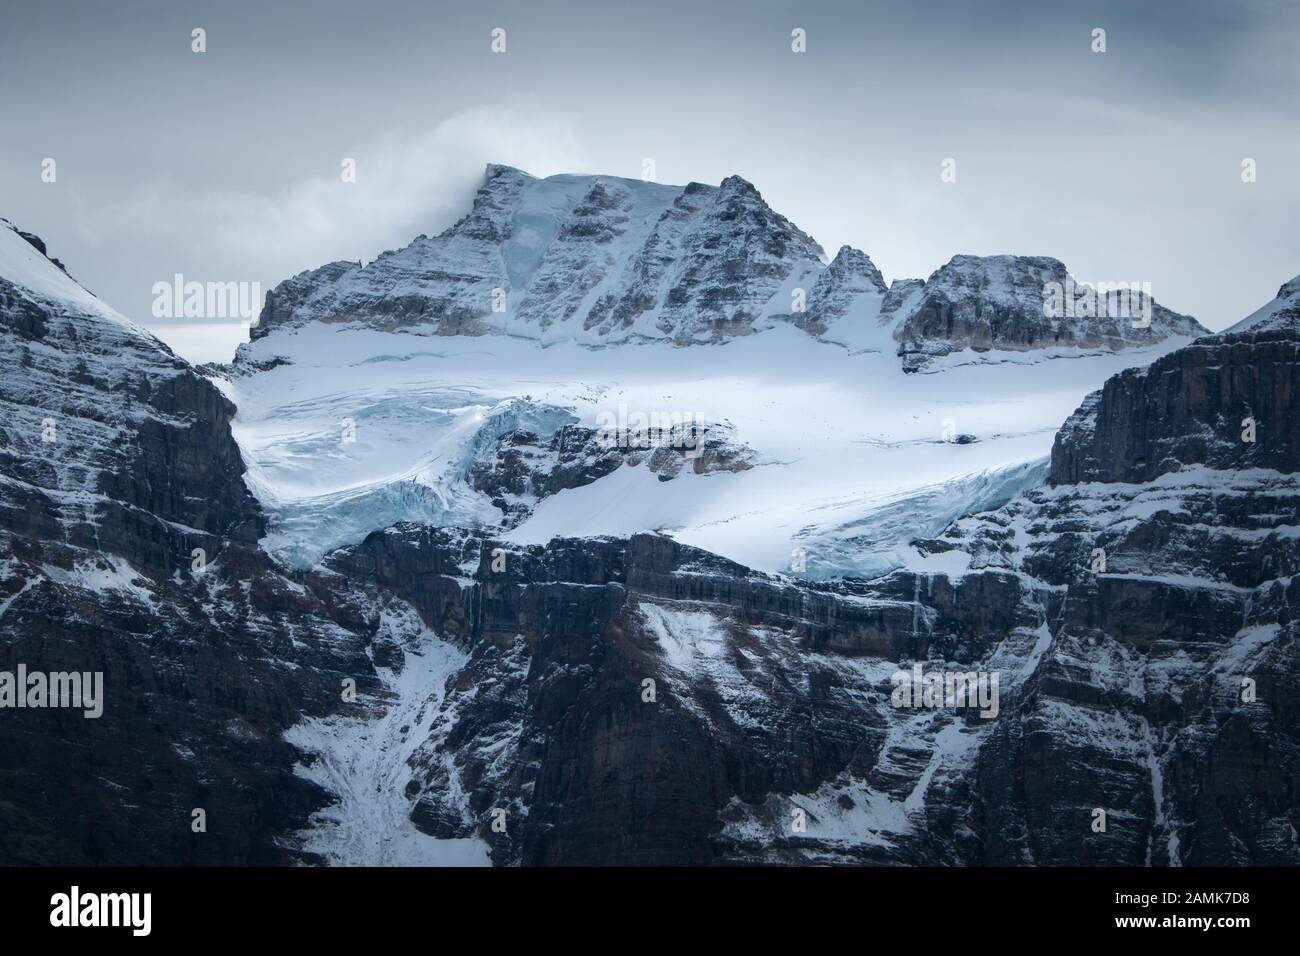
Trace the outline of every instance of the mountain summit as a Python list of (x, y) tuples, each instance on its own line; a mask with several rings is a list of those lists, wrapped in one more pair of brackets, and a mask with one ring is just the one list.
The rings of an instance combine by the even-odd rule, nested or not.
[(503, 333), (549, 344), (563, 340), (598, 346), (621, 342), (667, 341), (679, 346), (721, 342), (790, 322), (818, 338), (856, 350), (897, 352), (911, 370), (931, 367), (936, 359), (958, 352), (1023, 351), (1047, 348), (1123, 348), (1206, 332), (1196, 321), (1155, 305), (1149, 326), (1136, 326), (1126, 317), (1085, 314), (1052, 318), (1045, 308), (1045, 285), (1073, 283), (1063, 264), (1051, 258), (958, 255), (926, 280), (902, 280), (889, 287), (866, 253), (844, 246), (830, 264), (814, 240), (767, 204), (754, 185), (735, 175), (715, 187), (694, 182), (680, 187), (607, 176), (556, 175), (541, 180), (509, 166), (489, 165), (468, 215), (434, 238), (420, 236), (403, 249), (384, 253), (368, 264), (338, 261), (295, 276), (270, 291), (253, 338), (314, 321), (447, 336)]
[(419, 237), (404, 249), (383, 254), (369, 264), (335, 262), (282, 283), (269, 294), (257, 334), (304, 321), (360, 321), (384, 329), (429, 325), (436, 334), (479, 334), (494, 330), (546, 340), (573, 338), (593, 344), (625, 340), (713, 341), (750, 331), (790, 276), (822, 266), (822, 248), (766, 204), (754, 186), (734, 175), (715, 188), (694, 182), (682, 188), (612, 177), (559, 175), (540, 180), (511, 167), (490, 165), (469, 214), (436, 238)]

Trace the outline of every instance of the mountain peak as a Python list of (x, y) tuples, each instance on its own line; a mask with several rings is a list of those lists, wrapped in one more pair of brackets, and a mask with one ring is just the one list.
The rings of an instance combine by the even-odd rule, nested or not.
[(499, 332), (549, 342), (568, 338), (593, 345), (629, 340), (716, 341), (751, 332), (772, 299), (796, 270), (821, 266), (824, 256), (816, 242), (765, 204), (755, 187), (739, 176), (727, 177), (720, 186), (672, 186), (619, 177), (563, 174), (539, 179), (508, 165), (489, 163), (469, 214), (439, 235), (383, 255), (366, 267), (337, 265), (295, 277), (271, 290), (254, 336), (262, 338), (278, 327), (310, 321), (361, 323), (381, 329), (420, 327), (439, 335)]
[(133, 334), (145, 337), (158, 346), (162, 347), (153, 336), (110, 307), (76, 281), (67, 271), (62, 262), (49, 256), (46, 243), (37, 235), (21, 230), (6, 219), (0, 219), (0, 286), (8, 284), (21, 288), (31, 297), (43, 303), (53, 304), (107, 321), (130, 330)]
[(494, 163), (488, 162), (485, 168), (485, 182), (501, 176), (516, 177), (532, 180), (536, 178), (530, 174), (511, 165)]
[(853, 275), (863, 277), (877, 290), (883, 294), (888, 290), (888, 286), (879, 270), (866, 253), (848, 245), (842, 245), (828, 266), (827, 272), (839, 276)]
[(719, 187), (722, 192), (728, 194), (741, 194), (752, 195), (761, 200), (761, 195), (756, 187), (750, 182), (739, 175), (733, 174), (723, 179)]
[[(1193, 318), (1175, 313), (1153, 301), (1144, 287), (1127, 288), (1123, 294), (1103, 294), (1082, 283), (1076, 289), (1067, 267), (1055, 257), (1000, 254), (989, 256), (959, 254), (929, 276), (896, 332), (905, 367), (912, 372), (932, 364), (933, 360), (960, 351), (1008, 353), (1051, 348), (1120, 349), (1135, 345), (1150, 345), (1171, 337), (1195, 337), (1208, 331)], [(1048, 291), (1054, 285), (1071, 298), (1056, 311)]]
[[(1044, 314), (1044, 285), (1070, 281), (1064, 264), (1051, 257), (958, 254), (923, 282), (892, 292), (867, 254), (844, 245), (829, 264), (821, 245), (765, 202), (757, 187), (739, 175), (728, 175), (717, 187), (694, 182), (681, 187), (613, 176), (559, 174), (540, 179), (509, 165), (489, 163), (468, 215), (434, 238), (420, 237), (405, 248), (384, 254), (368, 265), (334, 264), (293, 278), (271, 290), (254, 337), (262, 338), (281, 326), (313, 322), (355, 323), (382, 330), (409, 329), (437, 335), (505, 334), (548, 344), (564, 340), (595, 346), (626, 342), (714, 343), (767, 330), (782, 315), (810, 334), (857, 351), (896, 348), (914, 364), (955, 351), (1024, 350), (1051, 347), (1119, 347), (1205, 332), (1195, 321), (1158, 307), (1151, 327), (1073, 316), (1054, 319)], [(806, 312), (795, 315), (799, 288), (806, 291)]]
[(1292, 327), (1300, 324), (1300, 274), (1282, 284), (1273, 300), (1239, 322), (1224, 330), (1223, 334), (1234, 334), (1249, 331), (1255, 332), (1284, 327)]

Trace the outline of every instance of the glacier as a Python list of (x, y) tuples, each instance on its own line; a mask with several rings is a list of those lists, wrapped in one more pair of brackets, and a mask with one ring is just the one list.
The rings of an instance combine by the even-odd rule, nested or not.
[[(986, 365), (953, 365), (940, 374), (908, 375), (889, 351), (852, 351), (813, 338), (789, 324), (721, 344), (680, 347), (656, 341), (601, 349), (566, 340), (549, 346), (511, 336), (436, 336), (350, 324), (316, 324), (284, 329), (242, 347), (240, 362), (226, 367), (218, 384), (239, 409), (231, 427), (248, 463), (247, 483), (271, 518), (266, 548), (299, 568), (310, 566), (324, 553), (401, 520), (497, 530), (502, 514), (466, 480), (475, 457), (500, 436), (519, 428), (547, 437), (566, 424), (595, 427), (602, 411), (679, 409), (727, 427), (756, 457), (749, 470), (663, 479), (645, 466), (624, 466), (597, 481), (538, 500), (525, 520), (502, 534), (517, 543), (545, 543), (555, 536), (624, 535), (653, 529), (760, 570), (789, 573), (798, 548), (810, 579), (876, 575), (905, 562), (911, 539), (932, 534), (959, 515), (996, 506), (1039, 479), (1055, 428), (1106, 377), (1176, 347), (1176, 339), (1147, 348), (1083, 353), (1069, 360), (1017, 361), (990, 373)], [(355, 440), (343, 440), (345, 422), (353, 424)]]

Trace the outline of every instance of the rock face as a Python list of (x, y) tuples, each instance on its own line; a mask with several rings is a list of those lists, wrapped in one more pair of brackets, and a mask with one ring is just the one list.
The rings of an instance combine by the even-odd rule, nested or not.
[[(815, 583), (755, 571), (654, 533), (524, 545), (480, 531), (406, 523), (375, 532), (303, 572), (288, 572), (257, 546), (263, 523), (229, 430), (230, 407), (210, 383), (80, 288), (21, 235), (0, 229), (3, 448), (0, 452), (0, 667), (103, 672), (103, 717), (66, 709), (0, 709), (0, 863), (492, 863), (503, 864), (1300, 864), (1295, 793), (1300, 774), (1297, 625), (1300, 508), (1295, 363), (1300, 331), (1279, 306), (1257, 325), (1197, 341), (1141, 372), (1116, 375), (1061, 428), (1048, 482), (915, 545), (914, 561), (883, 578)], [(724, 429), (705, 435), (704, 454), (600, 448), (589, 430), (570, 426), (548, 434), (512, 427), (477, 451), (473, 481), (499, 496), (506, 530), (515, 504), (593, 480), (628, 454), (656, 456), (661, 479), (689, 468), (743, 468), (748, 459)], [(901, 315), (932, 283), (885, 286), (851, 250), (809, 303), (826, 336), (869, 295)], [(678, 205), (684, 234), (731, 214), (781, 235), (738, 183)], [(898, 699), (900, 673), (997, 677), (997, 696)], [(520, 176), (505, 171), (456, 241), (499, 244)], [(592, 236), (616, 227), (614, 187), (584, 200)], [(727, 271), (716, 259), (683, 294), (707, 298)], [(682, 307), (671, 332), (719, 327)], [(1255, 442), (1242, 442), (1240, 420), (1256, 417)], [(57, 439), (40, 441), (48, 417)]]
[[(1287, 304), (1253, 326), (1201, 339), (1142, 368), (1128, 370), (1105, 384), (1062, 429), (1053, 448), (1051, 481), (1055, 484), (1088, 481), (1142, 482), (1195, 463), (1217, 469), (1264, 468), (1289, 471), (1300, 446), (1300, 423), (1293, 414), (1300, 385), (1300, 354), (1297, 350), (1300, 307)], [(1290, 287), (1284, 285), (1278, 297), (1285, 302)]]
[[(557, 540), (545, 548), (514, 549), (481, 541), (472, 583), (463, 589), (449, 583), (459, 566), (444, 537), (406, 525), (373, 535), (361, 545), (335, 555), (328, 564), (346, 577), (369, 577), (410, 602), (471, 654), (446, 697), (447, 725), (439, 736), (424, 742), (411, 758), (415, 824), (438, 837), (456, 837), (478, 832), (490, 842), (496, 863), (711, 863), (718, 813), (737, 792), (758, 800), (770, 790), (813, 787), (827, 766), (843, 766), (879, 732), (863, 723), (856, 695), (869, 693), (868, 680), (848, 659), (792, 653), (802, 641), (825, 647), (872, 627), (879, 612), (757, 576), (717, 558), (648, 534), (625, 541)], [(503, 838), (488, 828), (492, 808), (504, 808), (511, 823)], [(797, 702), (784, 694), (812, 682), (815, 696)], [(656, 682), (654, 703), (645, 700), (647, 678)], [(766, 648), (758, 632), (769, 633), (780, 643)], [(829, 624), (837, 612), (843, 617), (836, 637)], [(499, 571), (493, 571), (493, 551), (505, 556)]]
[(1076, 287), (1063, 263), (1047, 257), (958, 255), (929, 277), (895, 332), (906, 368), (922, 369), (930, 359), (966, 349), (1016, 351), (1059, 347), (1116, 349), (1159, 341), (1171, 336), (1193, 336), (1207, 332), (1194, 319), (1173, 312), (1144, 297), (1142, 290), (1108, 291)]
[(0, 465), (7, 479), (0, 491), (0, 510), (5, 528), (32, 536), (130, 554), (155, 566), (170, 565), (169, 554), (225, 538), (254, 544), (262, 528), (258, 505), (242, 482), (243, 464), (226, 422), (235, 410), (215, 388), (156, 340), (95, 300), (41, 254), (39, 241), (23, 250), (14, 231), (1, 227), (10, 256), (37, 257), (48, 272), (51, 288), (42, 293), (0, 278), (0, 307), (5, 317), (0, 346), (13, 373), (0, 377), (0, 406), (4, 413)]
[(731, 429), (724, 425), (704, 426), (686, 422), (676, 428), (652, 435), (648, 429), (640, 431), (611, 429), (606, 433), (572, 424), (564, 425), (547, 438), (527, 429), (514, 429), (500, 436), (474, 459), (469, 476), (469, 487), (488, 496), (503, 513), (502, 528), (512, 528), (529, 515), (538, 502), (562, 491), (587, 485), (625, 465), (634, 467), (643, 463), (661, 481), (669, 481), (688, 470), (695, 474), (749, 470), (757, 458), (754, 452), (735, 441)]
[[(288, 822), (323, 802), (324, 795), (292, 775), (293, 753), (277, 731), (297, 720), (299, 703), (322, 695), (317, 678), (295, 674), (293, 642), (276, 620), (282, 608), (302, 601), (256, 549), (262, 515), (241, 479), (243, 465), (227, 424), (233, 410), (216, 389), (158, 342), (85, 292), (42, 252), (43, 244), (0, 225), (0, 352), (5, 370), (0, 380), (0, 670), (103, 672), (103, 716), (87, 720), (80, 710), (0, 709), (0, 859), (5, 863), (280, 863), (293, 858), (274, 843)], [(215, 823), (204, 838), (190, 830), (192, 809), (203, 807)], [(311, 651), (323, 675), (334, 650)], [(195, 549), (202, 549), (208, 569), (195, 572)]]
[[(1296, 350), (1300, 328), (1280, 319), (1265, 326), (1202, 339), (1135, 376), (1122, 372), (1083, 405), (1058, 434), (1049, 483), (999, 510), (959, 521), (927, 550), (969, 554), (971, 574), (1016, 573), (1026, 591), (1044, 596), (1053, 608), (1047, 644), (1012, 720), (1000, 722), (982, 756), (977, 776), (995, 827), (1018, 835), (994, 849), (989, 862), (1066, 862), (1079, 859), (1130, 864), (1297, 864), (1294, 787), (1300, 765), (1295, 708), (1288, 692), (1300, 669), (1294, 612), (1300, 451), (1292, 425), (1296, 410)], [(1083, 843), (1070, 830), (1091, 807), (1120, 811), (1123, 824)], [(1242, 408), (1271, 424), (1257, 429), (1255, 442), (1242, 441)]]
[[(1023, 351), (1051, 348), (1122, 349), (1205, 332), (1194, 320), (1150, 303), (1150, 322), (1137, 328), (1117, 297), (1102, 300), (1075, 289), (1063, 264), (1051, 258), (957, 256), (926, 280), (901, 280), (889, 289), (876, 266), (860, 251), (844, 246), (828, 265), (818, 244), (766, 204), (753, 185), (734, 175), (715, 188), (698, 183), (675, 187), (611, 177), (558, 175), (541, 181), (510, 167), (491, 165), (469, 215), (435, 238), (419, 237), (404, 249), (384, 253), (370, 264), (335, 262), (285, 281), (269, 292), (254, 338), (307, 322), (355, 323), (383, 330), (402, 329), (429, 335), (476, 335), (496, 332), (551, 342), (570, 341), (596, 346), (626, 341), (667, 341), (679, 345), (718, 343), (789, 321), (817, 338), (856, 351), (897, 351), (908, 370), (930, 369), (935, 360), (956, 352)], [(1071, 289), (1059, 315), (1050, 318), (1045, 286), (1052, 282)]]
[(433, 240), (422, 236), (404, 249), (384, 254), (370, 264), (335, 262), (282, 283), (268, 294), (255, 336), (304, 321), (361, 322), (383, 329), (421, 327), (438, 336), (502, 331), (546, 339), (564, 336), (595, 344), (630, 339), (667, 339), (678, 343), (709, 342), (749, 333), (770, 299), (796, 269), (820, 265), (822, 252), (815, 242), (767, 206), (753, 185), (734, 175), (715, 188), (696, 183), (681, 188), (608, 177), (559, 176), (540, 181), (516, 169), (491, 165), (469, 215)]

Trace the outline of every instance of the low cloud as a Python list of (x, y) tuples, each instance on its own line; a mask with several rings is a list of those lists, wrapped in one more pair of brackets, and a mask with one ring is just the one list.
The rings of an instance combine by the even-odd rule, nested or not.
[[(585, 168), (570, 116), (517, 109), (478, 108), (457, 113), (430, 129), (413, 134), (391, 133), (333, 159), (334, 171), (294, 183), (269, 195), (253, 191), (199, 189), (171, 178), (154, 180), (140, 187), (125, 200), (84, 211), (78, 225), (86, 241), (95, 246), (130, 244), (134, 264), (94, 290), (124, 313), (142, 319), (148, 316), (153, 282), (170, 280), (175, 271), (198, 281), (257, 281), (265, 291), (292, 274), (338, 259), (368, 261), (384, 250), (403, 246), (420, 233), (435, 234), (466, 214), (488, 161), (515, 165), (539, 176)], [(356, 160), (356, 182), (344, 183), (340, 175), (344, 158)]]

